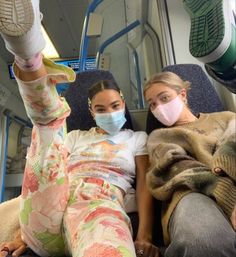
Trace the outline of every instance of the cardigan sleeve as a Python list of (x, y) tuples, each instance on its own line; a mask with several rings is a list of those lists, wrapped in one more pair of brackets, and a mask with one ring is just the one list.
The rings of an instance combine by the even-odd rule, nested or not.
[(220, 169), (225, 173), (232, 179), (236, 182), (236, 123), (235, 114), (234, 114), (231, 119), (228, 123), (228, 125), (220, 142), (215, 153), (214, 153), (212, 161), (212, 169), (214, 173), (218, 167)]

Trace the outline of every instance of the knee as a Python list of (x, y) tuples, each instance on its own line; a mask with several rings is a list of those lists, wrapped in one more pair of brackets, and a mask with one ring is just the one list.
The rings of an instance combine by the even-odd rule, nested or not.
[(212, 235), (206, 232), (205, 234), (197, 235), (187, 234), (183, 235), (179, 238), (173, 239), (170, 244), (167, 248), (165, 253), (165, 257), (197, 257), (201, 256), (210, 257), (214, 256), (215, 257), (231, 257), (235, 256), (236, 248), (236, 244), (235, 240), (225, 238), (222, 241), (222, 236), (217, 236), (213, 234)]

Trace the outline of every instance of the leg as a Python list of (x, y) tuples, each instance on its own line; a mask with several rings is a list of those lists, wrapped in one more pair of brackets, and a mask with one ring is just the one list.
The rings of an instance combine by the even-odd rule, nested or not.
[(0, 0), (0, 33), (5, 43), (7, 50), (13, 54), (13, 55), (21, 57), (23, 59), (28, 59), (36, 54), (41, 52), (45, 46), (45, 41), (42, 34), (41, 27), (41, 21), (42, 15), (39, 9), (39, 0)]
[[(65, 100), (59, 97), (56, 91), (55, 84), (63, 79), (66, 82), (65, 78), (72, 75), (71, 70), (67, 74), (67, 68), (62, 67), (58, 68), (56, 64), (50, 63), (50, 70), (54, 74), (45, 76), (34, 81), (24, 82), (17, 78), (18, 86), (28, 115), (34, 125), (32, 135), (31, 145), (28, 151), (23, 183), (22, 188), (22, 198), (20, 212), (20, 222), (23, 239), (39, 256), (60, 255), (64, 253), (64, 242), (61, 232), (62, 222), (67, 203), (69, 196), (69, 185), (67, 175), (67, 152), (64, 145), (66, 135), (65, 128), (65, 118), (70, 114), (70, 109)], [(74, 72), (72, 78), (74, 80)], [(45, 67), (47, 70), (47, 63)]]
[[(0, 0), (0, 32), (3, 39), (8, 50), (15, 55), (16, 65), (14, 65), (14, 71), (22, 98), (28, 115), (34, 125), (31, 145), (27, 154), (27, 159), (22, 188), (20, 215), (21, 234), (23, 239), (35, 252), (41, 256), (56, 255), (64, 255), (64, 243), (61, 231), (63, 217), (69, 195), (69, 190), (66, 161), (67, 155), (64, 145), (65, 133), (65, 119), (70, 114), (70, 109), (66, 102), (57, 95), (55, 85), (60, 82), (70, 82), (74, 80), (75, 75), (72, 71), (62, 67), (59, 67), (47, 60), (44, 60), (45, 67), (42, 63), (42, 57), (40, 53), (46, 44), (40, 29), (41, 19), (41, 15), (39, 9), (39, 0)], [(50, 65), (50, 75), (47, 74), (47, 69)]]
[(0, 34), (4, 41), (7, 49), (10, 52), (15, 56), (15, 61), (20, 69), (23, 71), (35, 71), (39, 69), (42, 65), (42, 56), (41, 52), (44, 48), (46, 43), (41, 30), (41, 23), (42, 15), (39, 9), (39, 0), (11, 0), (7, 1), (3, 0), (0, 0)]
[(200, 61), (204, 63), (207, 71), (210, 76), (227, 87), (231, 92), (236, 93), (235, 79), (236, 73), (235, 67), (236, 63), (236, 29), (234, 13), (230, 5), (230, 1), (222, 0), (183, 0), (184, 6), (189, 14), (191, 19), (191, 27), (189, 43), (190, 53)]
[(99, 179), (92, 178), (90, 179), (80, 179), (77, 188), (71, 195), (71, 203), (68, 207), (64, 217), (64, 224), (65, 236), (67, 240), (68, 246), (73, 257), (89, 257), (93, 256), (100, 257), (106, 256), (117, 257), (134, 257), (136, 256), (130, 228), (130, 221), (122, 206), (123, 197), (120, 191), (115, 187)]
[(28, 114), (31, 118), (34, 124), (40, 123), (45, 125), (37, 125), (33, 127), (31, 145), (28, 151), (26, 164), (22, 188), (20, 214), (20, 221), (22, 237), (25, 242), (40, 256), (57, 255), (64, 253), (64, 245), (61, 233), (61, 226), (69, 195), (69, 190), (66, 161), (67, 155), (64, 145), (65, 134), (64, 129), (65, 117), (70, 113), (66, 103), (57, 99), (54, 85), (50, 83), (47, 78), (35, 82), (21, 83), (19, 82), (21, 94), (25, 104)]
[(171, 239), (171, 244), (166, 248), (165, 257), (197, 257), (201, 256), (208, 257), (231, 257), (235, 256), (236, 250), (236, 234), (229, 222), (214, 201), (204, 195), (197, 193), (192, 193), (187, 195), (180, 201), (172, 215), (169, 225), (169, 231)]

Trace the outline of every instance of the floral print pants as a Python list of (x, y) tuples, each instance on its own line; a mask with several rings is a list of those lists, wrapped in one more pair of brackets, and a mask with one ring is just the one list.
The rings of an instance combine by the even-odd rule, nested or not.
[[(41, 256), (61, 256), (70, 255), (76, 257), (131, 257), (136, 256), (132, 239), (130, 221), (123, 207), (123, 196), (121, 191), (116, 187), (103, 180), (95, 178), (81, 178), (71, 179), (67, 171), (67, 151), (64, 146), (64, 142), (66, 134), (65, 121), (71, 110), (65, 100), (57, 95), (55, 85), (60, 82), (71, 82), (76, 78), (73, 71), (66, 67), (57, 65), (47, 59), (43, 60), (49, 75), (31, 82), (22, 82), (17, 78), (18, 85), (27, 113), (34, 125), (32, 133), (31, 145), (28, 150), (21, 197), (20, 220), (22, 237), (29, 247)], [(17, 77), (17, 67), (13, 69)]]

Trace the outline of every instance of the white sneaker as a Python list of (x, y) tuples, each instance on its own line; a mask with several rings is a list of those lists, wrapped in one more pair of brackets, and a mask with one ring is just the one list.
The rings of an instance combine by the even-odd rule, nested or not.
[(4, 34), (10, 36), (20, 36), (24, 34), (32, 27), (34, 19), (34, 16), (33, 9), (31, 1), (23, 0), (8, 1), (6, 0), (0, 0), (0, 31)]
[(46, 43), (41, 30), (41, 23), (42, 15), (39, 8), (39, 0), (0, 0), (0, 33), (5, 43), (7, 50), (23, 59), (28, 59), (32, 57), (43, 50), (46, 44)]

